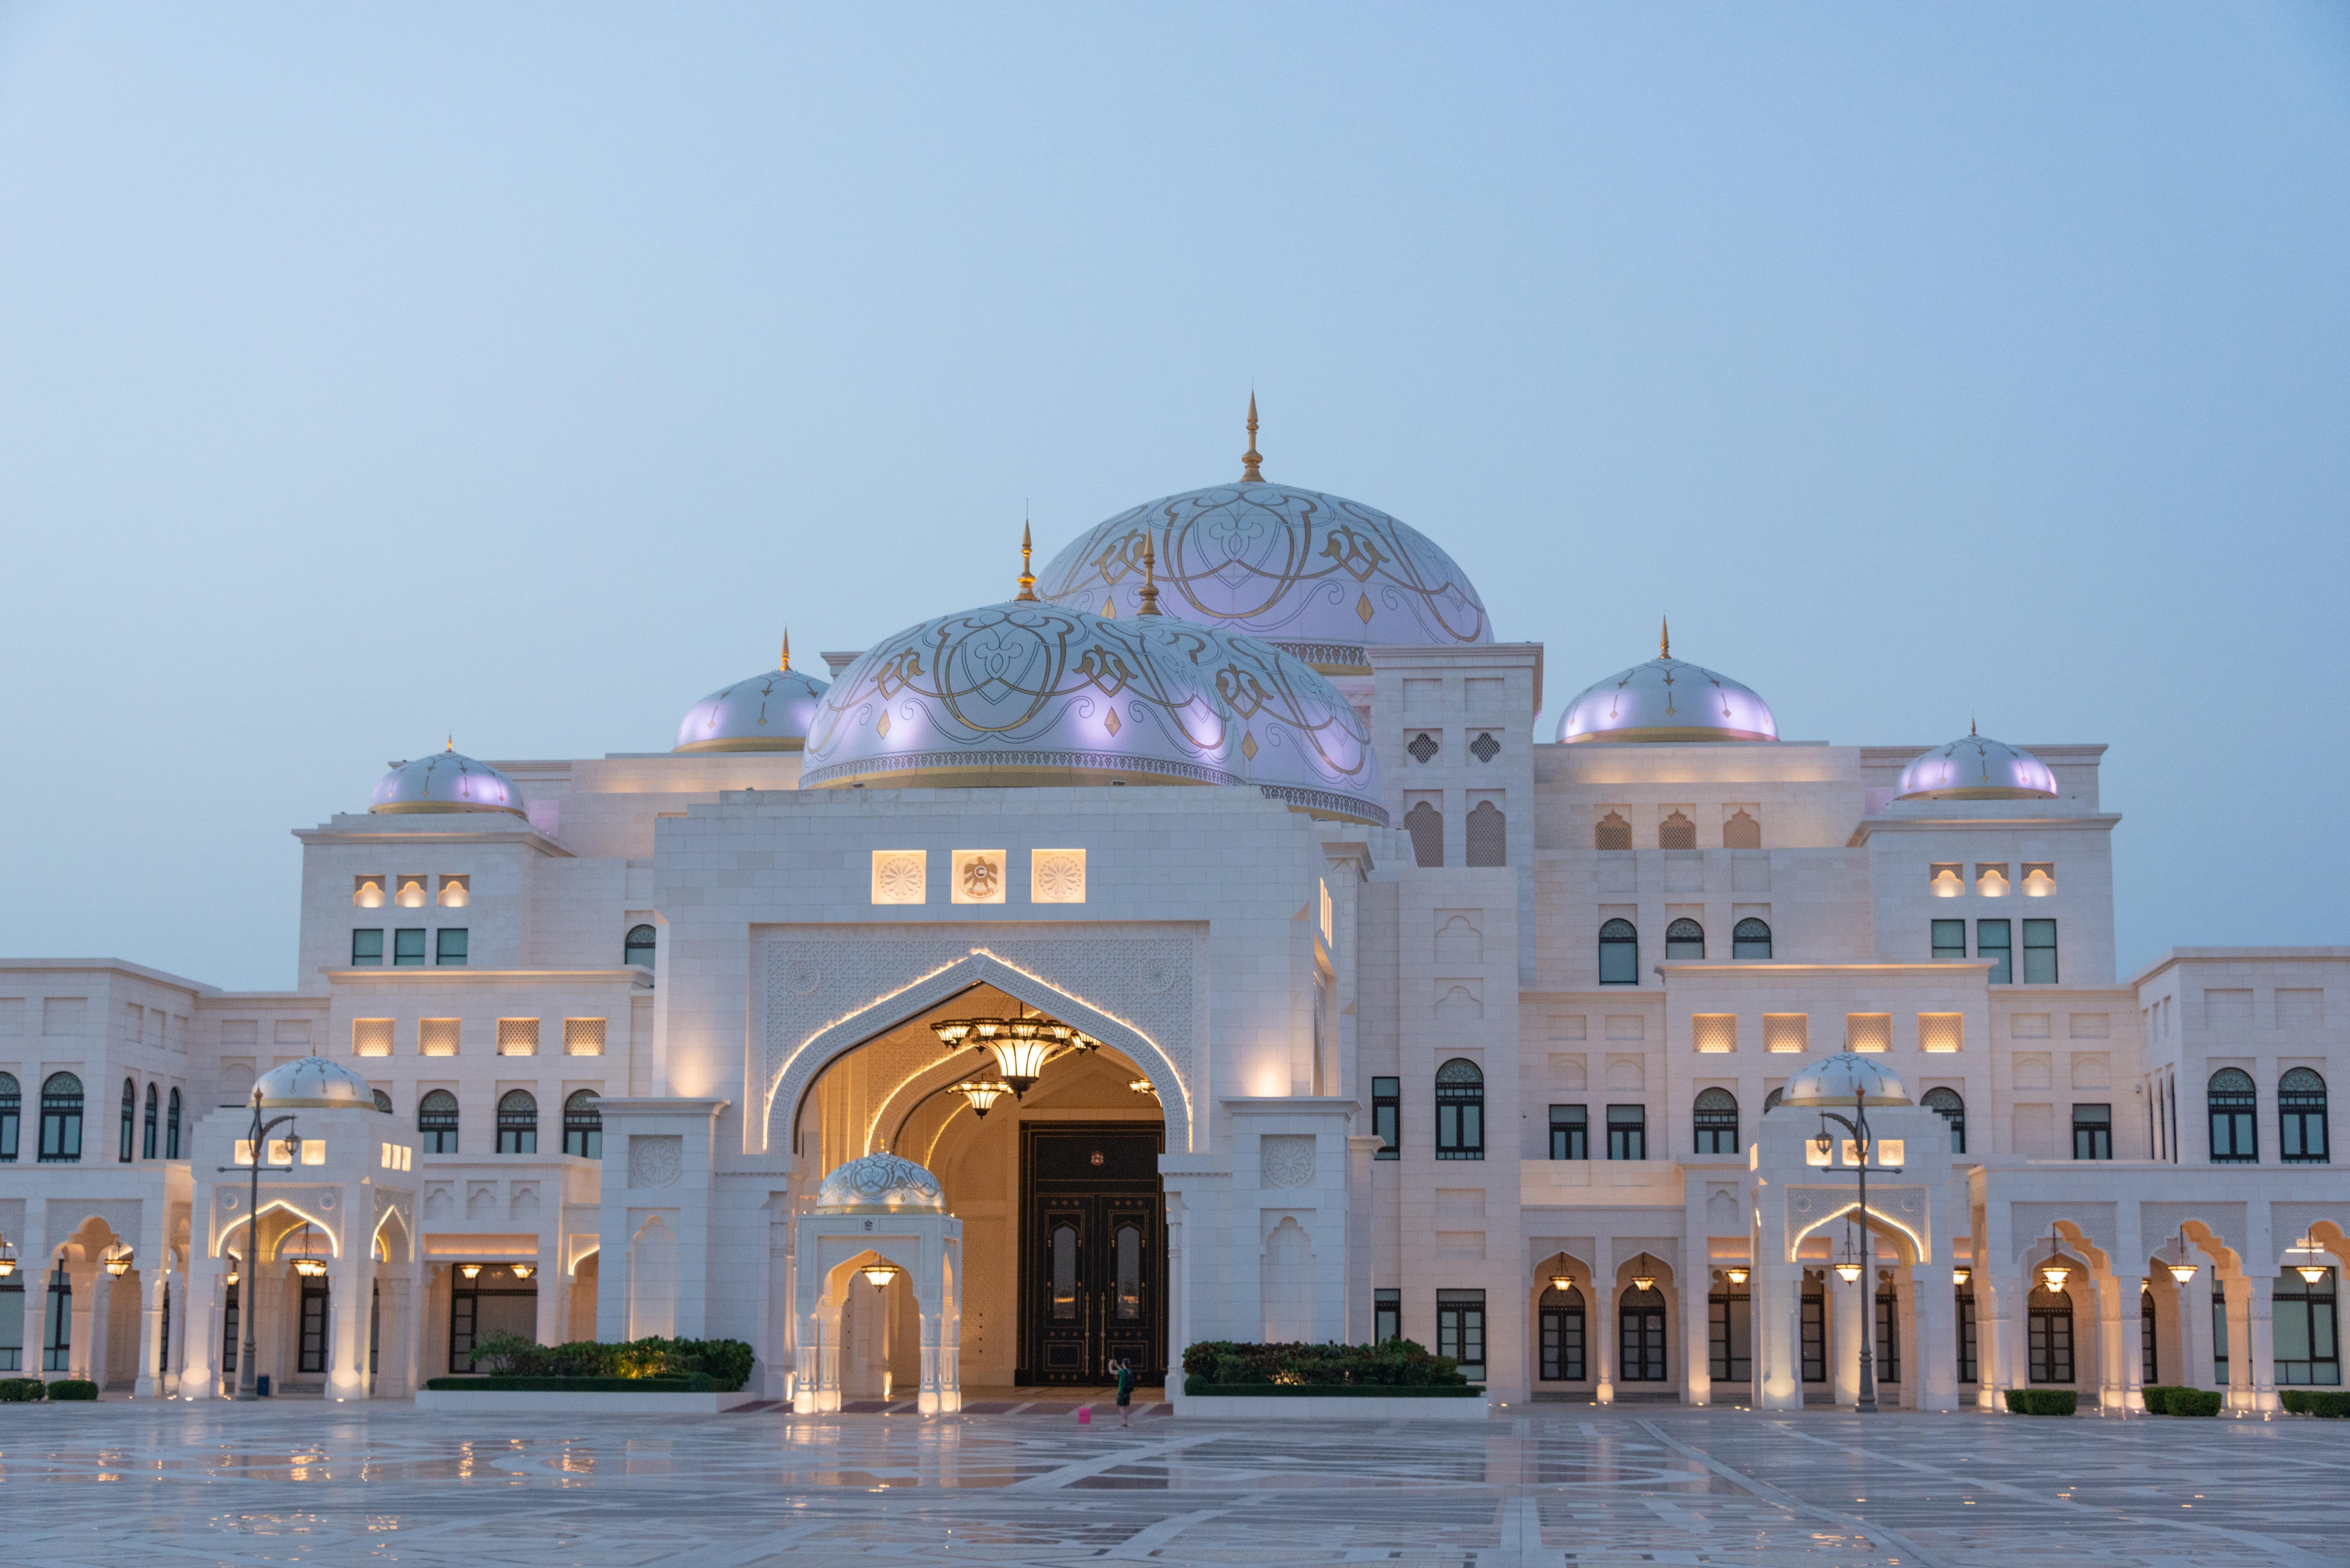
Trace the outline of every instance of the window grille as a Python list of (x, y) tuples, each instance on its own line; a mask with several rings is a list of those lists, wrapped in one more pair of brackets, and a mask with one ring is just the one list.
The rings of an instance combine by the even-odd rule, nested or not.
[(601, 1056), (605, 1052), (607, 1038), (607, 1019), (598, 1018), (567, 1018), (564, 1022), (564, 1046), (566, 1054), (573, 1056)]
[(1611, 811), (1595, 826), (1595, 849), (1629, 851), (1633, 846), (1630, 823), (1617, 813)]
[(1737, 1049), (1738, 1020), (1735, 1013), (1703, 1013), (1691, 1015), (1693, 1048), (1700, 1054), (1731, 1054)]
[(1427, 764), (1438, 755), (1440, 748), (1437, 740), (1430, 732), (1423, 731), (1416, 733), (1405, 749), (1419, 763)]
[(564, 1150), (566, 1154), (588, 1158), (600, 1158), (602, 1154), (600, 1116), (596, 1091), (582, 1089), (572, 1094), (566, 1101), (564, 1112)]
[(1673, 920), (1669, 924), (1666, 936), (1666, 957), (1668, 961), (1700, 961), (1705, 959), (1705, 935), (1701, 924), (1696, 920), (1685, 918)]
[(1768, 961), (1773, 957), (1773, 941), (1772, 929), (1768, 922), (1758, 918), (1751, 917), (1738, 920), (1733, 929), (1733, 960), (1749, 961)]
[(1846, 1048), (1856, 1053), (1878, 1053), (1889, 1051), (1891, 1044), (1891, 1019), (1889, 1013), (1847, 1013), (1846, 1026)]
[(1482, 1160), (1484, 1157), (1484, 1085), (1482, 1072), (1472, 1062), (1456, 1057), (1439, 1067), (1435, 1081), (1436, 1135), (1435, 1158), (1440, 1160)]
[(1922, 1102), (1925, 1106), (1940, 1114), (1950, 1127), (1951, 1153), (1963, 1155), (1966, 1151), (1966, 1122), (1964, 1103), (1961, 1096), (1956, 1091), (1948, 1087), (1937, 1087), (1927, 1091)]
[(500, 1018), (496, 1025), (496, 1054), (503, 1056), (530, 1056), (537, 1054), (539, 1043), (540, 1019), (534, 1018)]
[(1480, 802), (1470, 811), (1466, 822), (1466, 860), (1470, 867), (1500, 867), (1506, 864), (1506, 819), (1504, 812), (1491, 801)]
[(422, 1152), (429, 1154), (454, 1154), (459, 1152), (459, 1104), (454, 1096), (446, 1091), (436, 1090), (426, 1095), (419, 1104), (418, 1127)]
[(1440, 867), (1443, 865), (1442, 818), (1440, 811), (1430, 802), (1423, 801), (1415, 805), (1405, 814), (1404, 826), (1411, 838), (1416, 864), (1421, 867)]
[(461, 1021), (456, 1019), (421, 1019), (418, 1023), (420, 1054), (426, 1057), (453, 1057), (460, 1054)]
[(1678, 809), (1660, 822), (1659, 831), (1659, 848), (1691, 850), (1697, 848), (1695, 823)]
[(535, 1096), (525, 1090), (513, 1090), (501, 1096), (496, 1112), (497, 1152), (501, 1154), (536, 1154), (538, 1109)]
[(1500, 743), (1492, 731), (1480, 732), (1469, 749), (1481, 763), (1490, 763), (1502, 749)]
[(1921, 1012), (1918, 1016), (1919, 1045), (1922, 1052), (1936, 1054), (1954, 1054), (1962, 1050), (1964, 1018), (1960, 1013)]
[(388, 1018), (359, 1018), (352, 1021), (352, 1044), (354, 1055), (359, 1057), (388, 1057), (393, 1054), (394, 1021)]
[(1739, 1109), (1736, 1096), (1723, 1088), (1712, 1087), (1701, 1091), (1695, 1098), (1693, 1108), (1693, 1147), (1696, 1154), (1735, 1154), (1739, 1147)]
[(1763, 1018), (1763, 1043), (1766, 1053), (1799, 1054), (1808, 1050), (1808, 1015), (1804, 1013), (1766, 1013)]

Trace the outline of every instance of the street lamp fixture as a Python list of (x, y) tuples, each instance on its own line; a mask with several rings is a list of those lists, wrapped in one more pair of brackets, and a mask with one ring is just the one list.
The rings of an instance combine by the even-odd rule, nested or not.
[[(258, 1179), (268, 1154), (268, 1133), (281, 1127), (288, 1129), (283, 1142), (292, 1156), (298, 1156), (299, 1141), (293, 1127), (296, 1117), (290, 1113), (265, 1120), (263, 1090), (257, 1082), (251, 1095), (252, 1120), (244, 1147), (250, 1155), (243, 1163), (216, 1168), (220, 1173), (233, 1175), (242, 1170), (248, 1179), (249, 1195), (244, 1221), (249, 1246), (257, 1247), (259, 1218)], [(261, 1291), (257, 1291), (241, 1315), (243, 1342), (236, 1401), (243, 1402), (257, 1400), (257, 1340)], [(233, 1263), (227, 1282), (236, 1284), (238, 1277)]]
[(1743, 1266), (1731, 1266), (1724, 1271), (1725, 1277), (1729, 1283), (1734, 1286), (1742, 1286), (1748, 1282), (1750, 1276), (1750, 1270)]
[(1962, 1265), (1952, 1268), (1952, 1281), (1954, 1285), (1962, 1287), (1968, 1284), (1971, 1276), (1971, 1269), (1967, 1266)]

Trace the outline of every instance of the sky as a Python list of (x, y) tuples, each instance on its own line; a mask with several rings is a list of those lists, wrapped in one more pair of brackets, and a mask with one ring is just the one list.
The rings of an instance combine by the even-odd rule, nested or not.
[(463, 5), (114, 7), (0, 4), (0, 954), (122, 957), (232, 989), (293, 985), (301, 828), (364, 806), (385, 763), (443, 743), (487, 759), (664, 751), (693, 701), (769, 663), (787, 626), (800, 663), (1010, 591), (1024, 514), (1041, 554), (1139, 500), (1234, 478), (1253, 388), (1268, 475), (1387, 509), (1440, 543), (1478, 585), (1501, 638), (1546, 644), (1543, 741), (1579, 689), (1648, 656), (1669, 612), (1677, 652), (1762, 691), (1789, 739), (1929, 746), (1967, 728), (2016, 742), (2105, 742), (2123, 977), (2169, 946), (2350, 943), (2343, 594), (2350, 478), (2350, 9), (2336, 5), (719, 6)]

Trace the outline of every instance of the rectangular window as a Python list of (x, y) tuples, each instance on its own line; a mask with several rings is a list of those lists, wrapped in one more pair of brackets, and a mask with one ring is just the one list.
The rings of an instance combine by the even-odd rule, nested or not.
[(1813, 1289), (1801, 1296), (1800, 1339), (1803, 1381), (1806, 1383), (1825, 1383), (1826, 1379), (1825, 1336), (1825, 1303), (1824, 1294)]
[(1645, 1105), (1609, 1105), (1607, 1109), (1607, 1158), (1611, 1160), (1643, 1160), (1648, 1158), (1645, 1138)]
[(2059, 982), (2057, 921), (2054, 919), (2023, 919), (2022, 926), (2024, 982), (2033, 984), (2055, 984)]
[(2032, 1384), (2072, 1384), (2074, 1380), (2072, 1311), (2069, 1305), (2031, 1306), (2028, 1313), (2028, 1378)]
[(1891, 1019), (1889, 1013), (1847, 1013), (1846, 1028), (1846, 1048), (1856, 1053), (1882, 1053), (1889, 1050), (1891, 1044)]
[(1710, 1297), (1711, 1328), (1711, 1376), (1719, 1381), (1747, 1382), (1752, 1380), (1752, 1334), (1751, 1295), (1742, 1293), (1715, 1293)]
[(531, 1056), (537, 1054), (540, 1031), (540, 1020), (536, 1018), (502, 1018), (496, 1021), (496, 1054), (501, 1056)]
[(387, 1057), (392, 1054), (394, 1021), (388, 1019), (354, 1019), (352, 1024), (353, 1055), (359, 1057)]
[(350, 967), (381, 967), (384, 958), (384, 932), (382, 929), (354, 929), (351, 933)]
[(1374, 1154), (1376, 1159), (1391, 1160), (1399, 1158), (1399, 1078), (1391, 1076), (1375, 1076), (1372, 1081), (1373, 1132), (1382, 1139), (1382, 1147)]
[[(1434, 1155), (1438, 1160), (1481, 1160), (1484, 1159), (1483, 1087), (1482, 1077), (1470, 1081), (1470, 1075), (1451, 1064), (1440, 1072), (1435, 1088), (1436, 1131)], [(1447, 1079), (1444, 1075), (1447, 1071), (1459, 1072), (1455, 1079)]]
[(1440, 1290), (1437, 1291), (1438, 1355), (1453, 1358), (1459, 1365), (1459, 1371), (1471, 1381), (1483, 1381), (1485, 1377), (1485, 1292), (1482, 1290)]
[(604, 1017), (592, 1018), (567, 1018), (564, 1022), (564, 1050), (567, 1056), (601, 1056), (606, 1051), (608, 1022)]
[(1957, 1293), (1958, 1347), (1958, 1382), (1974, 1383), (1979, 1381), (1977, 1322), (1975, 1298), (1971, 1291), (1962, 1290)]
[(1804, 1013), (1766, 1013), (1763, 1017), (1763, 1044), (1767, 1054), (1801, 1054), (1808, 1049), (1808, 1015)]
[(437, 934), (435, 961), (436, 965), (464, 966), (467, 961), (468, 941), (468, 929), (463, 928), (440, 929)]
[(1699, 1054), (1734, 1054), (1737, 1044), (1737, 1015), (1733, 1013), (1692, 1014), (1692, 1038), (1695, 1049)]
[(1373, 1344), (1384, 1344), (1402, 1337), (1400, 1289), (1378, 1289), (1374, 1292)]
[(2272, 1300), (2276, 1381), (2279, 1386), (2338, 1386), (2342, 1382), (2338, 1339), (2335, 1272), (2329, 1268), (2317, 1283), (2305, 1283), (2296, 1270), (2288, 1270), (2280, 1275)]
[(1899, 1346), (1898, 1295), (1890, 1292), (1880, 1292), (1876, 1298), (1876, 1344), (1872, 1346), (1876, 1376), (1880, 1382), (1898, 1384), (1901, 1380)]
[(222, 1361), (224, 1375), (234, 1375), (238, 1371), (241, 1343), (240, 1305), (240, 1285), (229, 1284), (226, 1289), (223, 1323)]
[(2074, 1157), (2077, 1160), (2109, 1160), (2113, 1158), (2111, 1105), (2106, 1104), (2095, 1105), (2074, 1104), (2072, 1116)]
[(1932, 1054), (1956, 1054), (1962, 1049), (1964, 1019), (1961, 1013), (1921, 1013), (1918, 1015), (1919, 1050)]
[(395, 967), (423, 966), (426, 956), (426, 931), (422, 929), (396, 929), (394, 932), (393, 963)]
[(421, 1019), (418, 1023), (420, 1054), (426, 1057), (454, 1057), (460, 1053), (461, 1021), (456, 1019)]
[(2231, 1377), (2227, 1310), (2223, 1291), (2214, 1288), (2210, 1296), (2214, 1376), (2214, 1386), (2223, 1388), (2230, 1386)]
[(327, 1370), (328, 1335), (328, 1287), (324, 1279), (314, 1282), (305, 1282), (301, 1287), (299, 1303), (299, 1334), (297, 1353), (297, 1375), (324, 1374)]
[(1965, 923), (1964, 919), (1935, 919), (1930, 922), (1931, 942), (1931, 957), (1934, 961), (1963, 961), (1966, 955)]
[(2013, 979), (2012, 958), (2012, 921), (2005, 919), (1981, 919), (1977, 922), (1977, 959), (1991, 961), (1992, 966), (1987, 982), (1993, 984), (2012, 983)]
[(1555, 1160), (1585, 1160), (1589, 1158), (1587, 1141), (1587, 1107), (1583, 1105), (1553, 1105), (1548, 1109), (1550, 1158)]

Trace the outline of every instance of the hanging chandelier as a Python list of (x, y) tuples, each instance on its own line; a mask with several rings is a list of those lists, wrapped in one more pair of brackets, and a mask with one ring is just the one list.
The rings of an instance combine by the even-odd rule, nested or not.
[(1751, 1271), (1746, 1266), (1731, 1266), (1725, 1269), (1724, 1273), (1725, 1278), (1730, 1284), (1735, 1286), (1742, 1286), (1748, 1282)]
[[(1002, 1083), (1018, 1100), (1040, 1077), (1046, 1063), (1072, 1050), (1095, 1050), (1100, 1043), (1075, 1027), (1040, 1014), (1012, 1017), (982, 1017), (937, 1021), (929, 1025), (942, 1045), (951, 1052), (971, 1046), (984, 1047), (994, 1056)], [(985, 1107), (973, 1098), (973, 1109), (983, 1116)], [(971, 1097), (961, 1084), (955, 1089)]]
[(886, 1287), (900, 1272), (896, 1265), (880, 1260), (862, 1266), (861, 1272), (868, 1282), (876, 1287)]
[(2189, 1246), (2185, 1240), (2182, 1224), (2178, 1232), (2175, 1244), (2175, 1258), (2165, 1266), (2178, 1285), (2183, 1286), (2194, 1280), (2199, 1266), (2192, 1261)]
[(1005, 1093), (1011, 1092), (1011, 1085), (1005, 1082), (979, 1078), (966, 1080), (952, 1085), (951, 1092), (963, 1095), (976, 1116), (983, 1119), (995, 1102)]
[(2311, 1234), (2306, 1233), (2293, 1250), (2302, 1252), (2308, 1261), (2293, 1267), (2306, 1283), (2313, 1285), (2323, 1282), (2328, 1272), (2328, 1266), (2317, 1261), (2324, 1251), (2317, 1245)]
[(121, 1278), (130, 1270), (133, 1259), (133, 1249), (118, 1243), (115, 1247), (109, 1248), (104, 1256), (104, 1265), (110, 1277)]
[(1647, 1292), (1654, 1288), (1655, 1279), (1654, 1273), (1644, 1267), (1648, 1262), (1647, 1254), (1643, 1252), (1639, 1258), (1632, 1282), (1637, 1290)]

